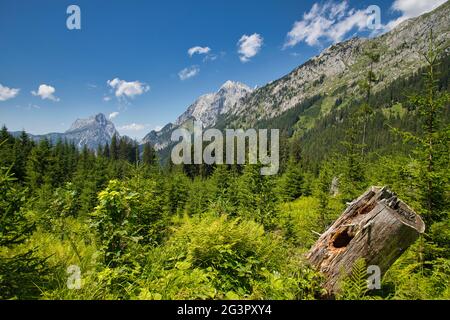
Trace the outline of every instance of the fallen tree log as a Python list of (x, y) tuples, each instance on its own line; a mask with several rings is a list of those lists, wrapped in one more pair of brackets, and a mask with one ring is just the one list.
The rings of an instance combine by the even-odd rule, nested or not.
[(357, 259), (363, 258), (367, 265), (375, 265), (379, 267), (382, 276), (397, 259), (418, 237), (425, 229), (425, 225), (421, 218), (410, 208), (385, 187), (372, 187), (366, 192), (351, 203), (343, 213), (325, 233), (323, 233), (307, 254), (307, 259), (326, 276), (325, 289), (332, 295), (338, 292), (342, 276), (351, 272), (353, 265)]

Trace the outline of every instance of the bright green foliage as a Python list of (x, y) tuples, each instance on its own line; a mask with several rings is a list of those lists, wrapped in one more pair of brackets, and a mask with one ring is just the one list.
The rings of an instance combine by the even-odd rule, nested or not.
[(105, 264), (115, 266), (120, 257), (125, 254), (131, 242), (136, 242), (140, 240), (131, 223), (136, 218), (136, 214), (132, 210), (132, 204), (137, 194), (133, 192), (122, 183), (116, 180), (112, 180), (104, 191), (99, 193), (99, 203), (92, 215), (92, 226), (98, 230), (101, 249), (104, 254), (104, 260)]
[[(417, 252), (421, 243), (417, 242), (391, 267), (383, 279), (382, 288), (390, 288), (394, 287), (395, 291), (391, 292), (387, 292), (392, 299), (422, 300), (431, 299), (441, 299), (448, 300), (450, 297), (450, 260), (447, 254), (440, 252), (439, 256), (445, 256), (448, 258), (438, 257), (425, 263), (426, 269), (423, 264), (417, 260)], [(438, 247), (433, 248), (440, 251)]]
[(166, 216), (164, 213), (164, 198), (157, 186), (156, 182), (152, 180), (145, 180), (135, 179), (125, 183), (115, 180), (110, 181), (107, 188), (99, 193), (99, 204), (91, 215), (92, 219), (92, 226), (98, 231), (100, 243), (104, 257), (104, 261), (106, 265), (115, 266), (122, 258), (128, 254), (135, 244), (155, 244), (162, 240)]
[(320, 290), (318, 286), (320, 279), (317, 275), (299, 262), (294, 254), (288, 247), (284, 246), (280, 239), (272, 235), (266, 235), (262, 226), (254, 222), (237, 219), (231, 219), (224, 215), (218, 216), (211, 214), (183, 219), (180, 225), (163, 248), (157, 249), (150, 254), (149, 264), (143, 272), (149, 276), (137, 298), (166, 299), (226, 298), (230, 299), (245, 298), (257, 299), (262, 297), (276, 299), (313, 298)]
[[(296, 246), (305, 250), (314, 244), (322, 230), (321, 229), (322, 217), (320, 213), (320, 202), (316, 197), (308, 196), (297, 199), (296, 201), (287, 203), (280, 205), (280, 213), (277, 225), (283, 232), (285, 237)], [(330, 197), (328, 205), (329, 214), (328, 218), (332, 221), (338, 217), (344, 208), (340, 200), (336, 198)]]
[(150, 144), (148, 142), (144, 144), (143, 153), (143, 157), (142, 162), (146, 165), (151, 166), (156, 165), (157, 161), (157, 157), (156, 152)]
[(213, 192), (211, 196), (211, 200), (210, 207), (214, 212), (221, 214), (228, 214), (233, 216), (237, 216), (238, 206), (238, 198), (236, 190), (238, 189), (237, 182), (236, 172), (229, 169), (227, 165), (217, 165), (211, 178), (213, 185)]
[(320, 223), (322, 230), (325, 230), (330, 222), (330, 211), (329, 204), (332, 190), (331, 189), (333, 178), (331, 169), (326, 163), (321, 169), (315, 188), (315, 195), (319, 201), (319, 206), (318, 211), (319, 215)]
[(212, 181), (203, 179), (201, 177), (197, 177), (192, 181), (190, 182), (189, 193), (186, 204), (186, 210), (189, 215), (197, 214), (202, 213), (207, 211), (211, 202), (212, 194), (214, 190)]
[(260, 174), (261, 165), (246, 165), (240, 178), (237, 184), (237, 189), (239, 205), (239, 210), (242, 216), (256, 221), (263, 224), (266, 228), (272, 228), (275, 224), (278, 211), (276, 205), (277, 201), (277, 197), (274, 192), (275, 184), (271, 176), (264, 176)]
[(416, 146), (415, 153), (418, 160), (417, 183), (417, 190), (420, 195), (425, 220), (429, 223), (433, 221), (439, 220), (446, 216), (446, 212), (444, 208), (448, 207), (450, 190), (449, 188), (450, 160), (450, 129), (449, 125), (445, 126), (442, 122), (444, 108), (450, 104), (450, 94), (447, 92), (439, 92), (437, 84), (436, 74), (438, 54), (434, 49), (433, 39), (430, 35), (430, 42), (429, 51), (425, 57), (428, 64), (428, 68), (426, 76), (426, 87), (422, 94), (415, 95), (410, 98), (410, 102), (417, 109), (423, 128), (423, 133), (419, 135), (403, 132), (403, 138), (407, 141), (413, 142)]
[(355, 261), (355, 262), (349, 275), (345, 276), (341, 279), (340, 288), (337, 298), (343, 300), (355, 300), (374, 299), (374, 296), (369, 296), (367, 267), (364, 259), (359, 259)]
[(35, 298), (39, 296), (39, 285), (43, 285), (48, 280), (47, 276), (49, 272), (44, 259), (37, 256), (34, 249), (21, 249), (20, 246), (27, 238), (33, 232), (34, 226), (27, 218), (22, 208), (26, 200), (25, 196), (25, 192), (21, 187), (14, 184), (15, 179), (4, 168), (0, 168), (0, 215), (1, 219), (0, 230), (0, 299), (9, 299), (13, 298), (26, 299)]
[(167, 209), (170, 214), (181, 214), (187, 201), (188, 196), (188, 192), (189, 180), (182, 172), (177, 171), (172, 173), (166, 181), (166, 185)]
[(168, 222), (168, 217), (165, 194), (163, 188), (164, 186), (160, 176), (154, 176), (154, 178), (147, 179), (140, 177), (127, 180), (125, 186), (134, 193), (131, 199), (131, 215), (133, 219), (129, 221), (134, 229), (133, 234), (140, 238), (139, 243), (146, 245), (155, 245), (161, 243), (165, 235)]

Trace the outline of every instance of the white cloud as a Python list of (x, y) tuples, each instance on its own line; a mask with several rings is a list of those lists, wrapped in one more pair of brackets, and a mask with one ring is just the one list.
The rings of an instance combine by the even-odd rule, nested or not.
[(431, 11), (447, 1), (448, 0), (395, 0), (391, 8), (394, 11), (401, 12), (401, 16), (398, 18), (390, 21), (385, 27), (386, 30), (390, 30), (395, 27), (402, 22), (410, 18), (416, 17), (424, 13)]
[(156, 125), (158, 126), (155, 126), (153, 130), (158, 132), (159, 131), (164, 127), (160, 125)]
[(132, 131), (140, 131), (146, 128), (147, 127), (143, 124), (132, 123), (130, 124), (124, 125), (118, 128), (121, 130)]
[(349, 9), (347, 1), (337, 2), (329, 1), (323, 4), (315, 3), (309, 12), (305, 13), (302, 19), (295, 22), (291, 30), (288, 32), (284, 47), (292, 47), (303, 41), (312, 46), (317, 45), (323, 40), (334, 42), (342, 41), (349, 32), (354, 29), (361, 31), (367, 28), (368, 21), (371, 21), (372, 13), (361, 10)]
[(204, 47), (196, 46), (189, 49), (188, 50), (188, 54), (191, 58), (194, 54), (207, 54), (212, 50), (208, 47)]
[(29, 103), (27, 108), (28, 110), (33, 109), (41, 109), (41, 107), (35, 104)]
[(179, 79), (182, 80), (186, 80), (195, 76), (199, 74), (200, 70), (201, 69), (197, 66), (195, 65), (187, 68), (185, 68), (178, 73)]
[(249, 36), (247, 35), (243, 35), (240, 39), (237, 44), (239, 48), (238, 51), (241, 62), (247, 62), (259, 52), (263, 44), (263, 39), (260, 34), (255, 33)]
[(133, 98), (138, 95), (140, 95), (150, 90), (150, 86), (144, 83), (137, 81), (133, 81), (129, 82), (122, 80), (118, 78), (114, 78), (113, 80), (108, 80), (107, 83), (115, 92), (115, 96), (118, 98), (124, 97)]
[(54, 95), (55, 91), (56, 91), (55, 88), (49, 85), (43, 84), (42, 83), (39, 87), (37, 92), (35, 91), (31, 91), (32, 95), (41, 97), (41, 99), (48, 99), (54, 101), (59, 101), (60, 99)]
[(0, 84), (0, 101), (7, 101), (5, 100), (11, 99), (17, 96), (20, 90), (21, 89), (11, 88), (7, 87)]
[(111, 97), (109, 96), (104, 96), (103, 99), (103, 101), (107, 102), (111, 100)]
[(217, 60), (218, 56), (219, 55), (213, 54), (209, 54), (205, 56), (203, 60), (203, 62), (206, 62), (213, 61)]
[(108, 118), (111, 120), (112, 119), (116, 118), (119, 114), (119, 112), (114, 112), (110, 113)]

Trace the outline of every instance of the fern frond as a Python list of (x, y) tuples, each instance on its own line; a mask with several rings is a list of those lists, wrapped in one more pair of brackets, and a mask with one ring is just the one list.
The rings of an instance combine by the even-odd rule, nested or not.
[(365, 261), (363, 258), (356, 260), (352, 267), (352, 272), (341, 280), (341, 290), (337, 298), (344, 300), (359, 300), (364, 299), (368, 291), (367, 282), (367, 269)]

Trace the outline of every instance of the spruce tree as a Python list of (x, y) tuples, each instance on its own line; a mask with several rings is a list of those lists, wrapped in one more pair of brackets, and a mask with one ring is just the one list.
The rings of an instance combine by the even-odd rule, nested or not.
[(303, 194), (304, 183), (304, 179), (302, 171), (300, 167), (300, 164), (296, 162), (292, 157), (288, 163), (286, 171), (283, 176), (281, 180), (281, 190), (280, 190), (283, 200), (287, 201), (291, 201), (296, 199)]
[(142, 160), (145, 165), (152, 166), (156, 164), (156, 153), (155, 151), (149, 142), (146, 142), (144, 145), (143, 152), (143, 156)]
[(27, 200), (27, 195), (24, 189), (16, 184), (16, 180), (11, 174), (9, 169), (0, 168), (0, 215), (1, 219), (0, 228), (0, 299), (34, 299), (39, 297), (41, 292), (40, 289), (48, 280), (47, 276), (49, 271), (44, 259), (40, 258), (36, 255), (35, 249), (24, 249), (20, 247), (30, 236), (36, 226), (27, 219), (23, 208)]
[(27, 160), (31, 151), (33, 147), (33, 142), (30, 140), (28, 135), (23, 131), (22, 131), (19, 138), (15, 139), (14, 150), (14, 159), (15, 157), (14, 167), (13, 171), (17, 180), (22, 183), (26, 180), (26, 166)]
[(52, 153), (51, 146), (48, 140), (46, 138), (41, 140), (37, 146), (33, 148), (28, 159), (27, 164), (27, 177), (28, 183), (32, 190), (36, 190), (40, 188), (43, 184), (52, 185), (52, 170), (51, 170), (54, 160)]
[(118, 160), (119, 158), (119, 148), (117, 139), (117, 135), (115, 134), (114, 134), (111, 140), (110, 151), (110, 156), (112, 160)]
[(111, 158), (110, 157), (110, 147), (108, 143), (107, 142), (103, 150), (103, 157), (105, 157), (107, 159)]
[(373, 108), (371, 104), (371, 96), (373, 84), (377, 82), (377, 76), (374, 71), (374, 65), (380, 61), (381, 56), (379, 50), (376, 45), (372, 45), (364, 54), (368, 62), (368, 69), (366, 77), (360, 85), (360, 86), (365, 92), (366, 100), (361, 106), (360, 112), (362, 113), (363, 125), (362, 140), (361, 147), (361, 151), (364, 158), (366, 143), (367, 127), (369, 119), (373, 112)]
[(330, 214), (329, 204), (331, 189), (331, 185), (333, 177), (332, 176), (332, 171), (328, 163), (326, 161), (322, 166), (320, 170), (319, 176), (317, 180), (316, 187), (314, 191), (315, 195), (319, 201), (319, 205), (318, 209), (319, 213), (319, 222), (321, 227), (324, 232), (329, 224), (329, 212)]
[(264, 176), (260, 174), (261, 164), (254, 165), (248, 164), (244, 166), (243, 173), (239, 179), (237, 185), (238, 188), (239, 212), (246, 217), (262, 224), (266, 227), (270, 229), (274, 227), (278, 213), (277, 206), (277, 197), (274, 192), (275, 186), (272, 176)]
[(430, 32), (430, 40), (428, 52), (424, 55), (427, 65), (428, 70), (425, 76), (426, 80), (423, 93), (411, 96), (410, 99), (410, 104), (416, 107), (422, 126), (422, 134), (415, 134), (408, 132), (400, 132), (405, 142), (413, 142), (416, 146), (414, 153), (418, 160), (419, 166), (417, 174), (417, 191), (419, 195), (425, 220), (429, 224), (436, 221), (439, 221), (447, 217), (446, 209), (449, 204), (449, 166), (450, 160), (449, 156), (450, 152), (449, 148), (450, 142), (450, 127), (442, 122), (445, 108), (449, 106), (450, 100), (450, 93), (438, 90), (437, 72), (439, 55), (438, 51), (436, 50), (432, 32)]
[(363, 157), (360, 151), (362, 146), (360, 142), (360, 135), (359, 135), (362, 119), (360, 113), (356, 112), (348, 118), (348, 127), (345, 133), (344, 141), (341, 142), (343, 149), (343, 162), (342, 191), (343, 201), (353, 201), (366, 187), (367, 182)]
[(14, 160), (14, 155), (13, 148), (15, 141), (14, 137), (9, 133), (6, 127), (4, 125), (0, 131), (0, 166), (6, 167), (10, 168), (13, 164), (15, 159)]

